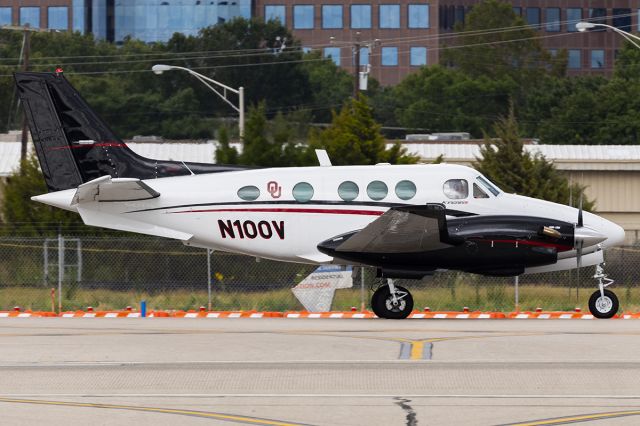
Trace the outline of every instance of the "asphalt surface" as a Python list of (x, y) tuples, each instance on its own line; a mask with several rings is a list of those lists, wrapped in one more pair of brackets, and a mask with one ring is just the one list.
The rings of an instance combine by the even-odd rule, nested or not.
[(130, 423), (162, 425), (237, 424), (272, 425), (416, 425), (587, 424), (640, 425), (640, 320), (457, 320), (267, 319), (9, 318), (0, 320), (0, 424), (35, 425), (120, 425)]

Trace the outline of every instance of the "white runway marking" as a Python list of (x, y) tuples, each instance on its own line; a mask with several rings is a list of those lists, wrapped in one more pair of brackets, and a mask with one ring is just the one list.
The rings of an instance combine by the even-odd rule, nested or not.
[[(30, 393), (26, 394), (0, 394), (0, 397), (12, 398), (27, 397), (41, 397), (96, 398), (174, 398), (178, 397), (193, 398), (215, 398), (219, 397), (258, 398), (353, 398), (397, 398), (398, 394), (313, 394), (306, 393), (298, 394), (285, 394), (281, 393), (273, 394), (222, 393), (202, 394), (187, 393), (137, 394), (124, 393), (120, 394), (84, 393), (79, 394), (57, 393)], [(523, 395), (502, 395), (494, 394), (490, 395), (476, 394), (402, 394), (401, 396), (409, 398), (424, 398), (455, 399), (459, 398), (470, 399), (589, 399), (606, 399), (629, 400), (640, 399), (640, 395), (545, 395), (541, 394)]]

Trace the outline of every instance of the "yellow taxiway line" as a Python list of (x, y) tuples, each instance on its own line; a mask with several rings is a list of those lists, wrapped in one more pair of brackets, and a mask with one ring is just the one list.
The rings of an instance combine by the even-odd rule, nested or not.
[(522, 423), (517, 423), (509, 424), (509, 426), (532, 426), (555, 425), (559, 425), (592, 421), (615, 418), (619, 417), (634, 416), (640, 415), (640, 410), (632, 410), (630, 411), (623, 411), (603, 413), (588, 414), (582, 415), (564, 417), (551, 419), (531, 421)]
[(138, 411), (156, 413), (172, 414), (214, 419), (219, 420), (237, 422), (248, 424), (264, 426), (302, 426), (301, 424), (286, 422), (275, 420), (257, 418), (211, 412), (176, 409), (122, 405), (72, 402), (60, 401), (38, 400), (6, 398), (0, 397), (0, 402), (11, 403), (31, 404), (57, 406), (62, 406), (106, 409)]

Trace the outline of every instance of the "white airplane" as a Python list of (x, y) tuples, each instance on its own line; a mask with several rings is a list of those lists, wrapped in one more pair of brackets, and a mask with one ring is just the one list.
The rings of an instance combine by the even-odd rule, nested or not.
[(389, 280), (374, 292), (371, 302), (373, 311), (382, 318), (406, 318), (413, 308), (413, 298), (406, 289), (394, 284), (393, 278), (421, 278), (438, 270), (456, 270), (491, 276), (512, 276), (598, 265), (599, 288), (589, 299), (589, 309), (597, 318), (612, 318), (619, 306), (616, 294), (604, 288), (612, 282), (602, 274), (603, 250), (623, 243), (623, 228), (596, 215), (563, 205), (504, 192), (472, 168), (456, 165), (419, 165), (331, 166), (325, 152), (318, 153), (321, 166), (253, 169), (243, 167), (147, 159), (132, 152), (103, 122), (61, 74), (41, 73), (16, 73), (15, 78), (49, 192), (32, 198), (36, 201), (79, 213), (85, 224), (181, 240), (184, 244), (289, 262), (375, 266), (379, 275)]

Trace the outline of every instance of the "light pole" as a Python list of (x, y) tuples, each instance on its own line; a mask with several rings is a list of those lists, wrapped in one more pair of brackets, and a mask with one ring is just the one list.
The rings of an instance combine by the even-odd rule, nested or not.
[(610, 25), (606, 24), (599, 23), (585, 22), (578, 22), (576, 25), (576, 29), (581, 32), (584, 32), (590, 29), (597, 27), (602, 27), (611, 29), (622, 36), (636, 47), (640, 49), (639, 41), (640, 43), (640, 37), (637, 36)]
[[(166, 71), (175, 70), (183, 70), (194, 76), (220, 97), (235, 110), (239, 113), (239, 130), (240, 138), (244, 138), (244, 88), (240, 86), (237, 90), (230, 87), (185, 67), (175, 66), (161, 64), (157, 64), (152, 67), (152, 71), (156, 74), (159, 75)], [(237, 106), (228, 99), (227, 92), (231, 92), (238, 95), (238, 104)]]

